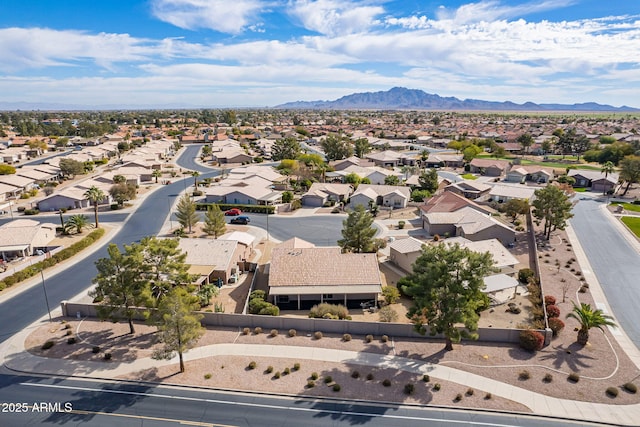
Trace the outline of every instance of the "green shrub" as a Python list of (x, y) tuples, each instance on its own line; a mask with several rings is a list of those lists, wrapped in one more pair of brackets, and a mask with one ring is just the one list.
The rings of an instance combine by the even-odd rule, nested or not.
[(272, 337), (276, 337), (278, 334), (278, 330), (276, 329), (272, 329), (270, 332), (270, 336)]
[(333, 380), (331, 376), (325, 376), (323, 381), (324, 381), (325, 384), (328, 384), (332, 382)]
[(339, 319), (344, 320), (349, 316), (348, 309), (344, 305), (338, 304), (321, 303), (313, 306), (310, 311), (308, 315), (309, 318), (322, 318)]
[(374, 379), (374, 377), (373, 373), (368, 373), (366, 377), (367, 380), (370, 381)]
[(297, 334), (296, 330), (294, 329), (289, 329), (288, 334), (289, 337), (295, 337)]
[(249, 370), (253, 370), (257, 367), (257, 363), (255, 361), (251, 361), (248, 365), (247, 367)]
[(283, 375), (288, 375), (292, 372), (291, 371), (289, 367), (285, 367), (287, 368), (284, 368), (283, 373)]
[(277, 379), (281, 378), (281, 374), (280, 371), (276, 371), (273, 376), (276, 380)]
[(361, 376), (360, 375), (359, 371), (355, 370), (353, 372), (352, 370), (351, 376), (352, 378), (357, 379)]
[(384, 343), (388, 342), (389, 338), (387, 335), (382, 335), (381, 338), (381, 342)]
[(458, 402), (462, 400), (463, 398), (462, 394), (460, 393), (458, 393), (454, 399), (455, 402)]
[(244, 330), (242, 331), (243, 335), (249, 335), (250, 331), (250, 328), (246, 327), (242, 329)]
[(524, 268), (518, 271), (518, 279), (521, 283), (525, 284), (529, 284), (530, 279), (535, 278), (535, 274), (533, 270), (529, 268)]
[(42, 346), (41, 349), (44, 350), (45, 350), (49, 349), (54, 346), (55, 342), (51, 340), (47, 340)]
[(532, 329), (526, 329), (521, 331), (519, 337), (520, 347), (528, 351), (534, 352), (539, 350), (543, 348), (544, 342), (544, 336), (539, 332)]
[(64, 329), (70, 329), (72, 328), (71, 324), (67, 323), (64, 325)]
[(301, 367), (300, 363), (294, 363), (293, 367), (293, 371), (299, 371)]
[(433, 390), (436, 391), (440, 391), (441, 389), (441, 385), (440, 383), (436, 383), (435, 385), (434, 383)]
[(614, 398), (618, 396), (619, 392), (618, 388), (614, 387), (608, 387), (606, 390), (606, 394), (610, 397)]
[(530, 371), (524, 370), (520, 372), (518, 376), (519, 380), (524, 381), (529, 380), (531, 377)]
[(424, 374), (422, 378), (422, 381), (426, 383), (430, 382), (430, 376), (426, 374)]
[(415, 389), (415, 385), (412, 383), (406, 383), (404, 387), (404, 393), (408, 395), (412, 395), (414, 393)]
[(334, 384), (332, 387), (333, 391), (335, 392), (339, 392), (341, 390), (341, 386), (338, 384)]
[(307, 388), (311, 388), (315, 387), (315, 382), (312, 380), (308, 380), (307, 383)]
[(254, 334), (257, 335), (261, 334), (263, 331), (261, 327), (255, 327), (254, 330)]
[(269, 374), (273, 372), (274, 370), (273, 366), (268, 366), (265, 371), (265, 373)]
[(638, 387), (633, 383), (628, 382), (623, 385), (623, 388), (628, 392), (633, 394), (637, 393)]
[(320, 340), (323, 336), (322, 332), (321, 331), (317, 331), (314, 333), (314, 337), (316, 340)]
[(466, 391), (465, 395), (466, 394), (468, 396), (473, 396), (474, 394), (474, 389), (470, 388)]
[(492, 398), (492, 394), (490, 393), (486, 393), (484, 399), (487, 400), (491, 400)]
[(543, 382), (547, 383), (551, 383), (553, 381), (553, 377), (552, 374), (548, 373), (543, 377)]
[(74, 337), (71, 337), (67, 339), (67, 344), (75, 344), (77, 341), (78, 340)]
[(371, 343), (373, 340), (373, 335), (369, 334), (367, 336), (366, 334), (365, 341), (367, 343)]
[(93, 346), (92, 348), (92, 352), (95, 354), (99, 353), (101, 350), (102, 349), (98, 346)]
[(382, 294), (384, 298), (386, 303), (391, 304), (397, 303), (400, 298), (400, 293), (397, 287), (393, 286), (385, 286), (383, 287), (382, 288)]
[(389, 379), (385, 379), (382, 381), (382, 385), (385, 387), (390, 387), (391, 385), (391, 381)]
[(350, 334), (346, 333), (344, 334), (343, 335), (343, 341), (347, 342), (351, 341), (352, 337)]
[(211, 379), (212, 375), (211, 373), (207, 373), (205, 374), (204, 375), (204, 379), (208, 380)]
[(575, 383), (579, 382), (580, 378), (579, 374), (575, 372), (572, 372), (572, 373), (568, 375), (568, 381)]
[(311, 376), (310, 376), (312, 380), (317, 380), (319, 378), (319, 374), (316, 372), (312, 372)]

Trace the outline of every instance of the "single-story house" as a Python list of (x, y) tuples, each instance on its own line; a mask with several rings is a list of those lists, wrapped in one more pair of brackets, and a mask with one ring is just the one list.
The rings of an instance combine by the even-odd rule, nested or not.
[(0, 258), (5, 262), (15, 258), (20, 258), (33, 255), (39, 250), (46, 252), (48, 244), (56, 237), (56, 225), (51, 223), (41, 223), (37, 221), (25, 219), (17, 219), (0, 226)]
[(330, 162), (330, 166), (332, 166), (335, 171), (341, 171), (346, 169), (351, 166), (368, 167), (376, 165), (373, 161), (366, 159), (359, 158), (355, 156), (351, 156), (351, 157), (341, 160)]
[(521, 165), (517, 165), (510, 169), (505, 178), (505, 182), (522, 183), (529, 181), (542, 184), (543, 183), (547, 183), (554, 177), (554, 172), (552, 168), (548, 168), (532, 165), (523, 166)]
[(508, 245), (515, 242), (515, 231), (493, 217), (479, 212), (471, 207), (464, 207), (453, 212), (433, 212), (423, 213), (423, 227), (430, 235), (451, 236), (457, 236), (464, 237), (470, 240), (475, 241), (497, 238), (502, 244)]
[(453, 237), (453, 238), (440, 241), (449, 244), (458, 244), (463, 248), (467, 248), (475, 252), (483, 253), (488, 251), (492, 256), (494, 262), (493, 266), (498, 269), (498, 273), (512, 276), (517, 273), (520, 262), (498, 239), (491, 239), (474, 241), (461, 237)]
[(438, 154), (430, 154), (426, 160), (421, 162), (423, 167), (431, 168), (446, 167), (450, 167), (455, 168), (464, 166), (463, 154), (450, 154), (440, 153)]
[(222, 284), (237, 281), (237, 276), (241, 270), (237, 264), (244, 262), (245, 247), (234, 240), (207, 239), (197, 238), (181, 238), (177, 248), (186, 254), (186, 263), (190, 265), (189, 273), (201, 277), (197, 280), (197, 284), (217, 283), (219, 278)]
[(573, 177), (576, 181), (573, 187), (584, 188), (589, 188), (593, 191), (601, 192), (605, 193), (609, 191), (613, 190), (617, 187), (619, 179), (619, 173), (610, 173), (606, 175), (601, 171), (589, 170), (570, 170), (568, 176)]
[(301, 196), (302, 204), (306, 206), (319, 207), (323, 206), (326, 202), (339, 202), (348, 199), (353, 191), (353, 187), (349, 184), (329, 183), (313, 183), (312, 185), (306, 193)]
[(498, 177), (504, 175), (509, 169), (511, 164), (507, 161), (503, 160), (480, 158), (475, 158), (469, 164), (470, 168), (470, 172), (479, 174), (487, 176), (493, 176)]
[(244, 248), (240, 252), (240, 256), (242, 257), (242, 261), (250, 261), (254, 253), (256, 241), (256, 237), (249, 233), (241, 231), (232, 231), (224, 234), (218, 237), (218, 240), (224, 240), (237, 241), (241, 248)]
[(417, 159), (414, 157), (403, 153), (399, 153), (395, 151), (387, 150), (385, 151), (372, 153), (365, 155), (366, 158), (374, 162), (377, 166), (384, 167), (395, 167), (405, 165), (415, 165)]
[(87, 189), (76, 187), (68, 187), (41, 200), (36, 204), (39, 211), (44, 212), (57, 211), (61, 209), (77, 209), (90, 207), (90, 202), (84, 194)]
[(488, 200), (502, 203), (513, 199), (533, 201), (536, 187), (530, 187), (522, 185), (517, 185), (502, 184), (500, 185), (494, 185), (490, 190), (488, 194)]
[(486, 194), (491, 190), (491, 186), (476, 180), (463, 180), (451, 184), (445, 187), (444, 190), (450, 192), (460, 195), (468, 199), (476, 199)]
[(453, 192), (446, 191), (442, 193), (425, 200), (424, 204), (419, 207), (422, 213), (439, 212), (454, 212), (465, 207), (470, 207), (486, 215), (489, 215), (497, 212), (488, 206), (481, 205), (460, 195)]
[(409, 274), (413, 271), (413, 265), (421, 253), (424, 242), (412, 237), (400, 238), (388, 244), (390, 252), (390, 261)]
[(411, 197), (411, 192), (410, 187), (400, 186), (365, 184), (360, 184), (354, 193), (350, 196), (350, 207), (355, 208), (358, 204), (368, 208), (370, 203), (375, 203), (376, 205), (398, 209), (406, 207)]
[(12, 186), (18, 189), (18, 194), (29, 191), (31, 189), (36, 185), (35, 180), (27, 177), (19, 176), (15, 174), (9, 175), (0, 175), (0, 183)]
[(340, 247), (311, 247), (307, 244), (295, 245), (286, 244), (273, 249), (269, 272), (269, 299), (282, 309), (307, 310), (316, 304), (324, 302), (344, 305), (351, 308), (359, 308), (362, 301), (377, 301), (382, 289), (382, 282), (376, 253), (342, 253)]

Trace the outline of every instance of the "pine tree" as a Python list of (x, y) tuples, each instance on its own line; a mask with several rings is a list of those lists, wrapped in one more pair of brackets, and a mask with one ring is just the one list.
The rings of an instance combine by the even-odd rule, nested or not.
[(349, 213), (347, 218), (343, 222), (342, 239), (338, 241), (338, 245), (341, 247), (343, 252), (353, 252), (357, 253), (368, 252), (373, 252), (374, 248), (374, 237), (377, 231), (375, 227), (372, 227), (373, 221), (373, 215), (365, 210), (364, 206), (358, 204), (355, 209)]
[(196, 211), (196, 205), (194, 201), (185, 193), (178, 202), (177, 207), (176, 217), (180, 225), (184, 228), (188, 228), (188, 232), (192, 234), (192, 227), (196, 225), (199, 221), (199, 216)]
[(217, 239), (221, 235), (225, 233), (226, 229), (226, 222), (223, 214), (218, 205), (212, 204), (208, 209), (205, 215), (203, 230), (207, 235), (213, 235)]
[(571, 212), (573, 206), (569, 198), (558, 186), (553, 185), (549, 185), (544, 188), (535, 191), (535, 198), (532, 203), (533, 209), (533, 215), (536, 219), (538, 224), (544, 220), (544, 237), (548, 240), (552, 231), (558, 229), (563, 230), (566, 226), (567, 220), (574, 216)]

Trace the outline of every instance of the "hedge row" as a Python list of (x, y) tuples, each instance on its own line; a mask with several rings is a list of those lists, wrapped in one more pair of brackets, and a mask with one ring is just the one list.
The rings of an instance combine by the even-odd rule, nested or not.
[(273, 214), (275, 211), (275, 206), (255, 205), (236, 204), (218, 203), (196, 203), (196, 209), (206, 211), (209, 206), (216, 205), (223, 211), (228, 210), (232, 208), (239, 208), (242, 212), (255, 213), (266, 213)]
[(30, 278), (40, 273), (40, 271), (54, 266), (58, 263), (70, 258), (89, 246), (102, 237), (106, 233), (104, 229), (100, 228), (91, 232), (84, 238), (68, 247), (63, 249), (50, 257), (29, 266), (22, 270), (17, 272), (12, 275), (7, 277), (0, 281), (0, 291), (15, 284)]

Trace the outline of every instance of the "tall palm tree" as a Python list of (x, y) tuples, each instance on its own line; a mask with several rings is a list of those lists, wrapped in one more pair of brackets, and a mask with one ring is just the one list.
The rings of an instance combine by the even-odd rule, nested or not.
[(93, 204), (94, 210), (95, 226), (97, 229), (99, 225), (98, 216), (98, 203), (104, 200), (106, 196), (106, 194), (96, 186), (91, 186), (83, 195)]
[[(608, 161), (603, 164), (603, 165), (601, 169), (601, 172), (605, 174), (605, 179), (607, 178), (608, 174), (613, 173), (615, 170), (615, 166), (613, 162), (609, 161)], [(606, 186), (603, 186), (603, 194), (605, 194), (605, 192)]]
[(83, 228), (87, 227), (89, 225), (87, 217), (84, 215), (74, 215), (69, 217), (65, 224), (65, 233), (69, 234), (69, 231), (75, 229), (76, 233), (81, 233)]
[(196, 191), (197, 189), (197, 179), (200, 174), (198, 171), (193, 171), (190, 175), (194, 177), (194, 185)]
[(587, 344), (589, 337), (589, 329), (596, 327), (601, 330), (603, 326), (617, 326), (610, 315), (606, 315), (599, 309), (593, 310), (589, 304), (581, 303), (579, 307), (574, 301), (572, 312), (567, 314), (567, 318), (575, 318), (580, 324), (580, 329), (578, 330), (577, 339), (578, 344), (585, 346)]
[(162, 171), (158, 169), (154, 169), (152, 172), (152, 177), (156, 178), (155, 179), (155, 183), (158, 183), (158, 178), (162, 176)]

